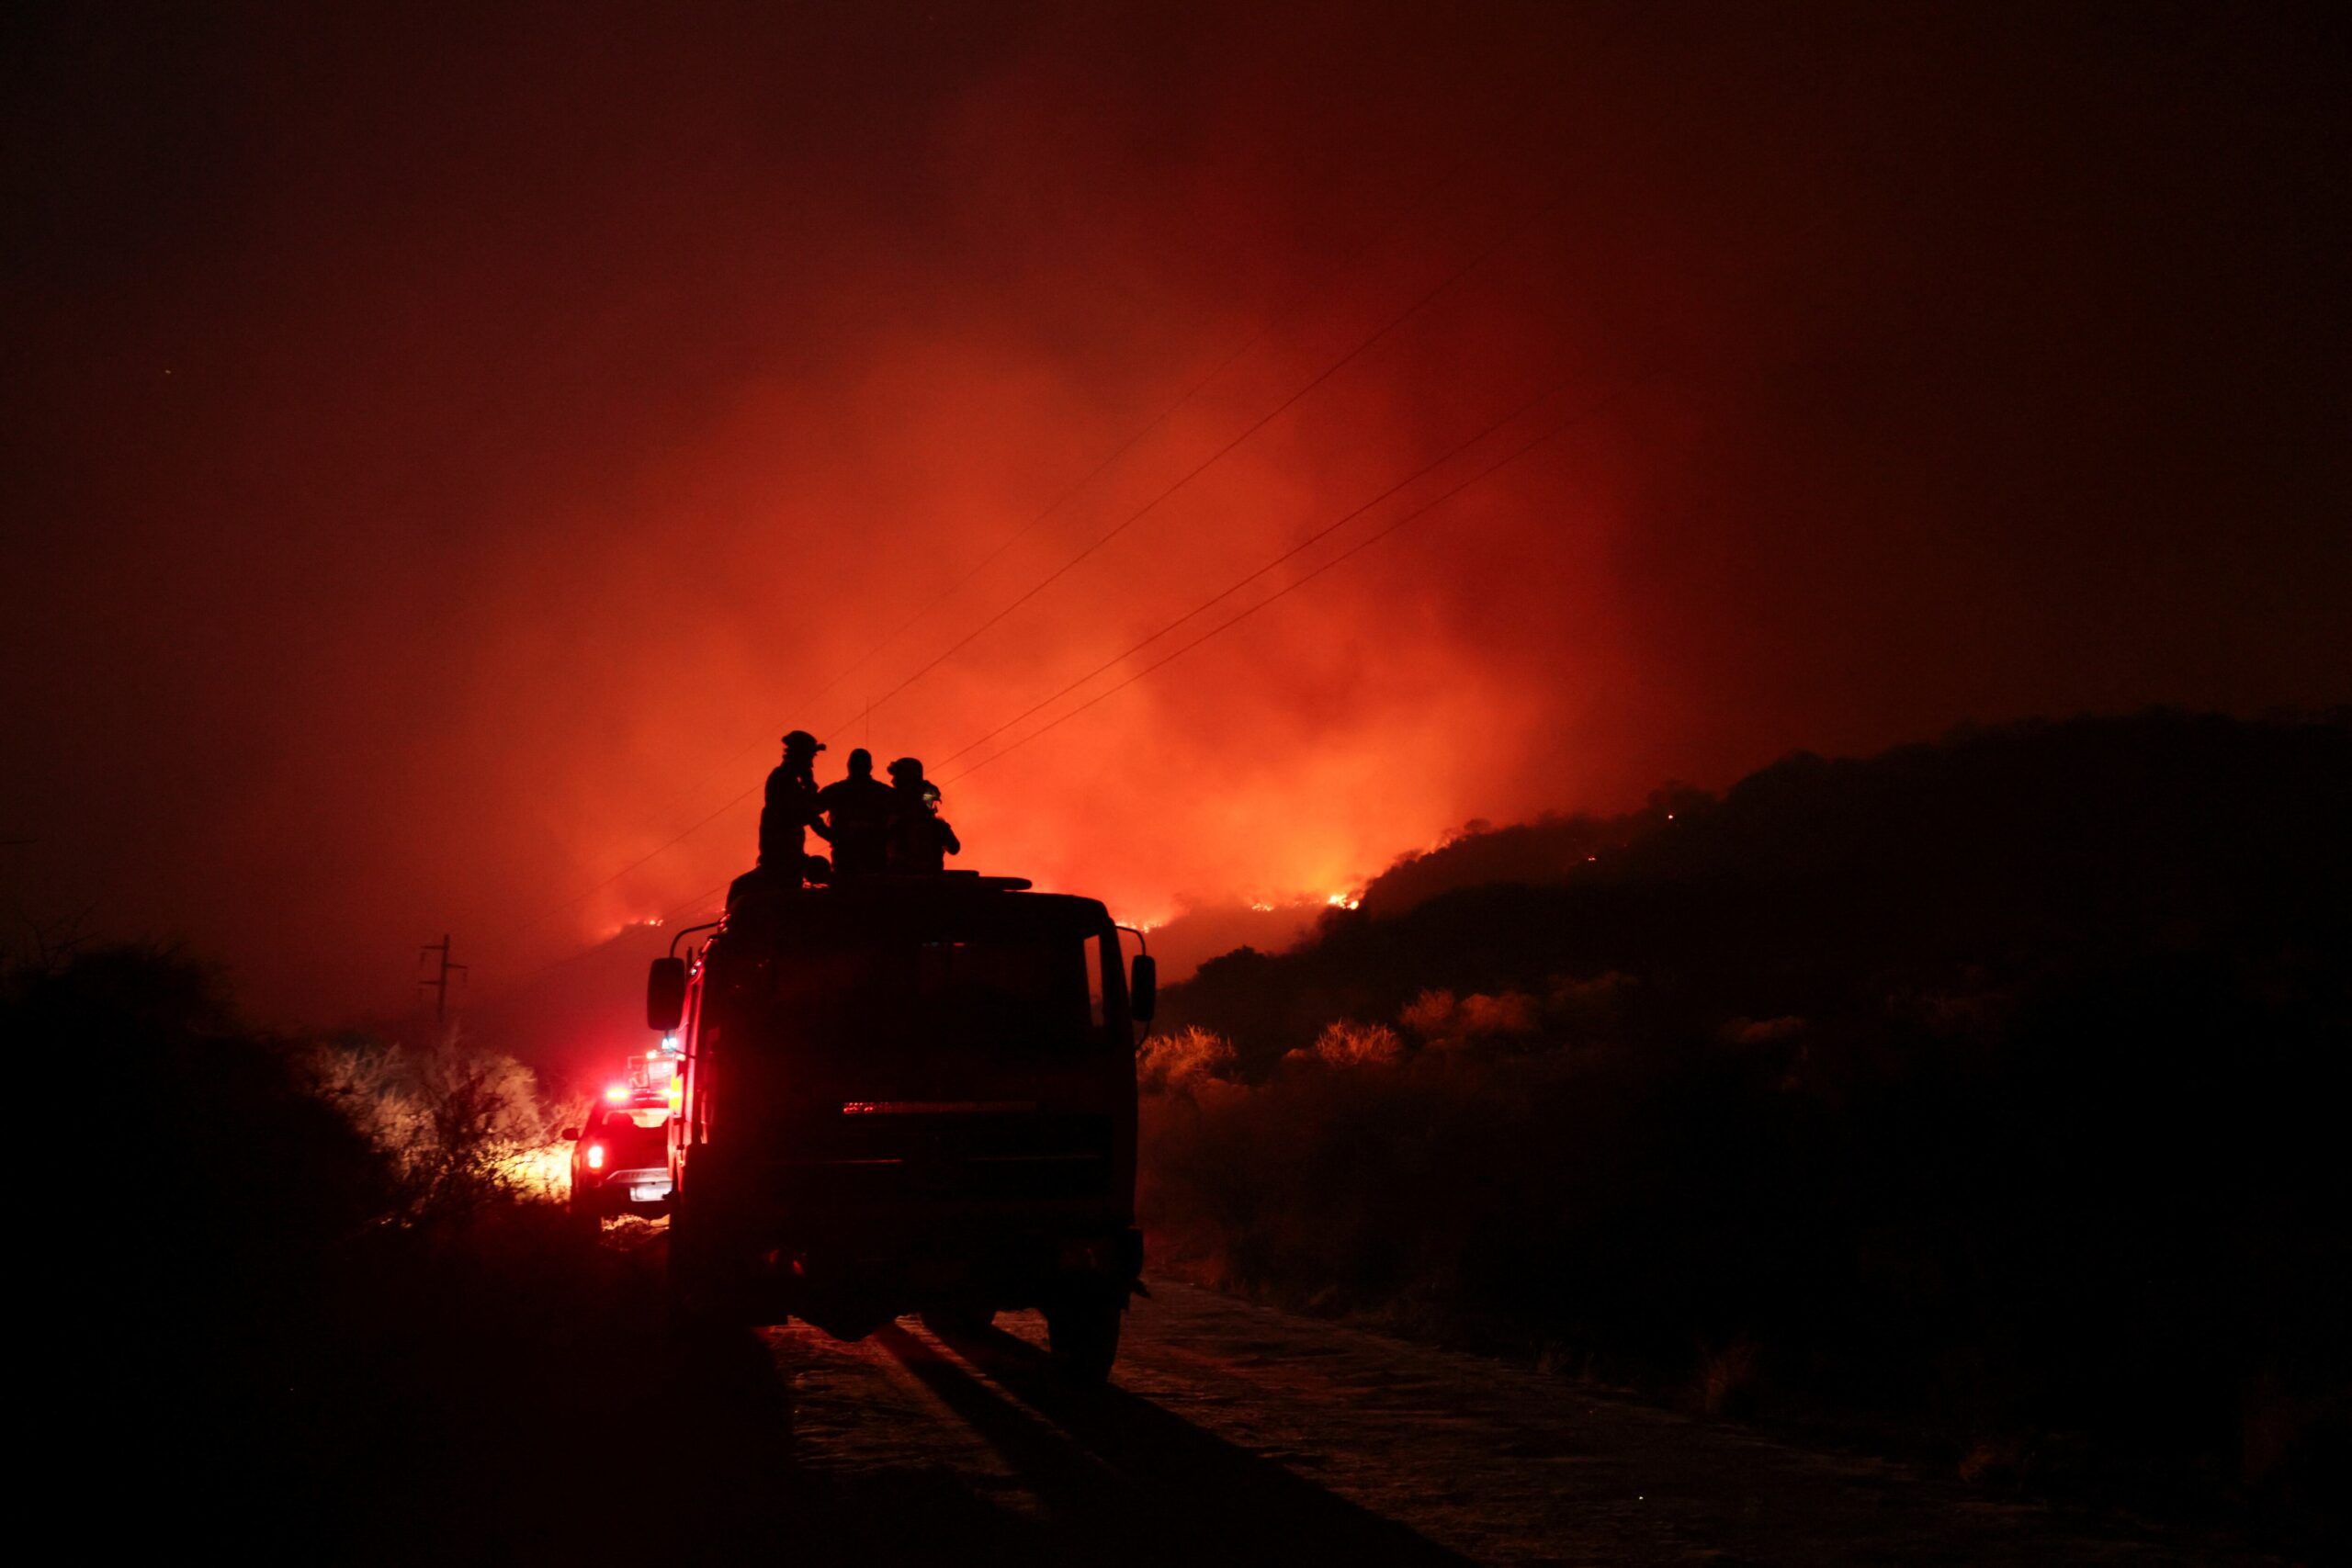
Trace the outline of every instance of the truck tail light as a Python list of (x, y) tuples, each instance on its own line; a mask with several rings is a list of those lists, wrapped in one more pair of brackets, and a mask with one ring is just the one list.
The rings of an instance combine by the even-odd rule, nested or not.
[(591, 1170), (601, 1170), (604, 1167), (605, 1153), (605, 1147), (600, 1144), (590, 1144), (585, 1152), (585, 1163)]

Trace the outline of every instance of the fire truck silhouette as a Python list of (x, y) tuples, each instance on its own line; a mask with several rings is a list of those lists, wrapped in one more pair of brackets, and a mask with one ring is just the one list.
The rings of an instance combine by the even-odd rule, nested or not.
[(815, 888), (760, 876), (739, 883), (726, 914), (698, 950), (653, 962), (647, 1023), (677, 1043), (681, 1089), (670, 1131), (672, 1294), (682, 1314), (749, 1324), (799, 1317), (840, 1337), (857, 1338), (908, 1311), (940, 1327), (984, 1325), (999, 1310), (1042, 1309), (1056, 1365), (1082, 1382), (1106, 1378), (1142, 1260), (1133, 1211), (1136, 1100), (1134, 1027), (1153, 1013), (1156, 972), (1148, 954), (1123, 963), (1119, 929), (1095, 899), (1031, 891), (1026, 880), (954, 873), (858, 877)]

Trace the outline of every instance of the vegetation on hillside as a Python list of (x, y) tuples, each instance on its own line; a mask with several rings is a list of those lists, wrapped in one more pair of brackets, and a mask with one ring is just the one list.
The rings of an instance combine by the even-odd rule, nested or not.
[(1706, 1409), (1864, 1421), (1939, 1444), (1972, 1475), (2255, 1505), (2293, 1520), (2352, 1492), (2346, 1460), (2352, 1266), (2340, 1087), (2352, 1033), (2352, 728), (2343, 719), (2256, 723), (2163, 714), (1976, 731), (1857, 761), (1792, 757), (1712, 800), (1679, 790), (1628, 819), (1566, 819), (1479, 835), (1398, 866), (1295, 953), (1227, 954), (1167, 995), (1166, 1036), (1148, 1046), (1145, 1204), (1158, 1258), (1204, 1277), (1312, 1310), (1352, 1310), (1679, 1392)]
[(69, 1330), (85, 1346), (57, 1453), (96, 1480), (135, 1479), (131, 1506), (90, 1519), (85, 1544), (233, 1540), (259, 1554), (322, 1562), (545, 1556), (574, 1501), (572, 1434), (609, 1422), (616, 1400), (588, 1375), (661, 1321), (650, 1277), (589, 1238), (548, 1198), (546, 1122), (531, 1077), (501, 1054), (448, 1038), (418, 1049), (359, 1038), (326, 1043), (275, 1039), (239, 1023), (219, 974), (175, 951), (131, 943), (54, 951), (10, 963), (0, 985), (0, 1032), (30, 1059), (70, 1077), (80, 1118), (67, 1172), (78, 1201), (68, 1239)]

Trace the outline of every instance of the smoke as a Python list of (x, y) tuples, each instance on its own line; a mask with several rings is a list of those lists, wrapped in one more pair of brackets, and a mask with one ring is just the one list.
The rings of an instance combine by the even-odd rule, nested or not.
[[(1860, 750), (1975, 716), (2165, 700), (2238, 708), (2340, 697), (2341, 326), (2342, 191), (2316, 150), (2333, 93), (2296, 17), (1736, 17), (1493, 9), (817, 7), (692, 22), (549, 7), (422, 30), (405, 15), (56, 18), (13, 117), (10, 453), (9, 692), (0, 856), (24, 910), (187, 935), (230, 955), (262, 1006), (311, 1014), (397, 1003), (412, 946), (449, 931), (492, 989), (641, 919), (684, 919), (751, 856), (755, 787), (788, 727), (851, 746), (929, 761), (973, 866), (1102, 895), (1126, 918), (1348, 890), (1456, 821), (1630, 807), (1668, 776), (1717, 784), (1795, 744)], [(1025, 724), (947, 759), (1549, 388), (1525, 419)], [(993, 752), (1320, 565), (1532, 434), (1558, 436), (1162, 669), (994, 761)], [(900, 683), (1091, 545), (1092, 554), (911, 684)], [(1394, 321), (1396, 325), (1222, 458), (1202, 463)]]

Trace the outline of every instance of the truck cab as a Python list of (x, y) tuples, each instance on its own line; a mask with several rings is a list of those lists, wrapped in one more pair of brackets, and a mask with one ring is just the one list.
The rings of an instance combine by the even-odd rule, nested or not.
[(997, 1310), (1042, 1309), (1057, 1364), (1082, 1382), (1106, 1377), (1142, 1256), (1134, 1217), (1136, 1099), (1133, 1024), (1150, 1013), (1151, 959), (1123, 964), (1118, 930), (1097, 900), (1029, 891), (1025, 881), (951, 874), (868, 876), (825, 887), (740, 886), (725, 918), (692, 960), (657, 961), (649, 992), (649, 1024), (681, 1036), (684, 1087), (671, 1134), (671, 1281), (681, 1310), (761, 1324), (796, 1316), (850, 1339), (910, 1311), (939, 1325), (983, 1325)]

